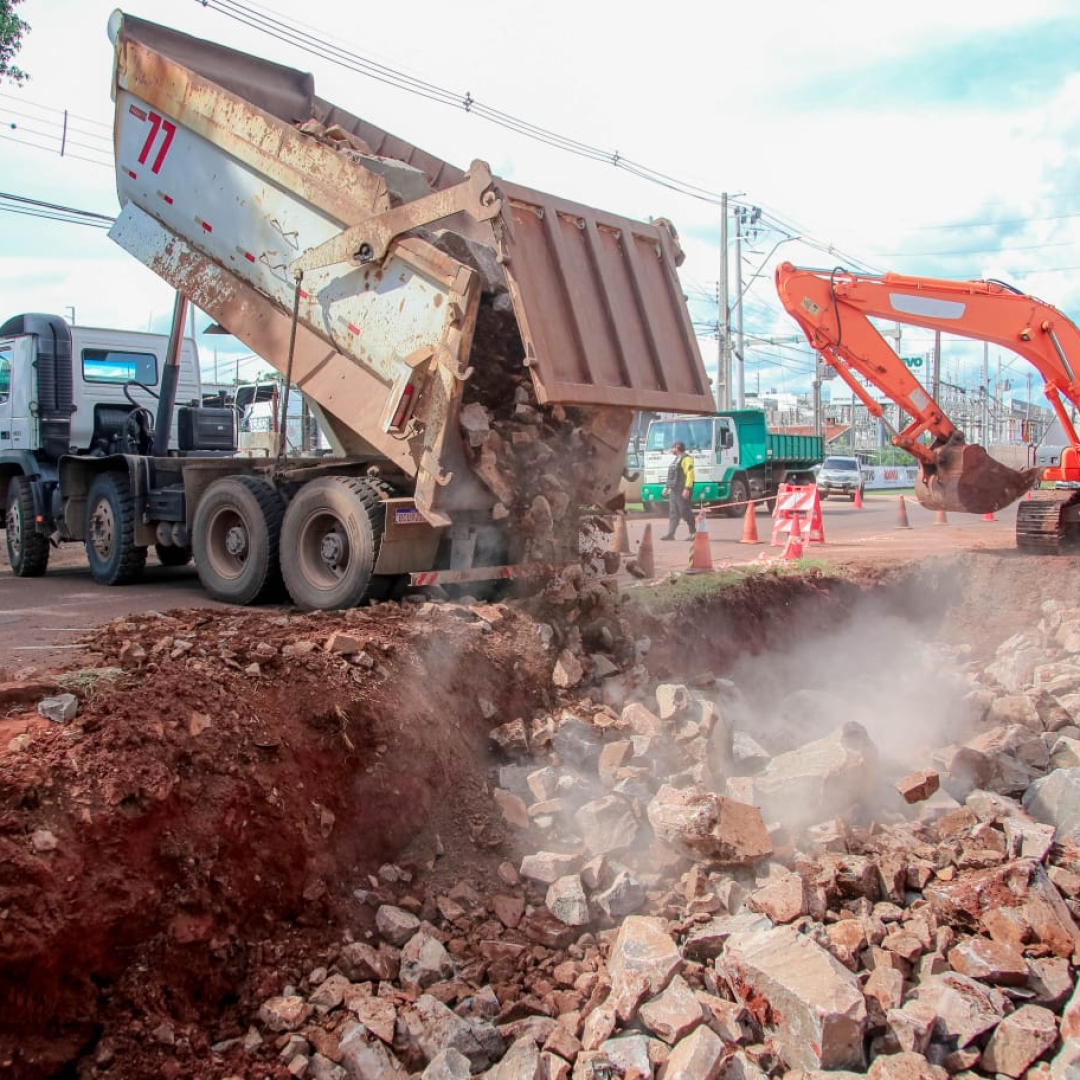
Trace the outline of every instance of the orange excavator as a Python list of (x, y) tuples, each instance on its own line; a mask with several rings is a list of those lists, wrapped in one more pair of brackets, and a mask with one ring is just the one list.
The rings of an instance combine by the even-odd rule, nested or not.
[[(856, 376), (873, 384), (912, 418), (910, 424), (898, 432), (890, 427), (893, 443), (915, 457), (920, 467), (915, 494), (921, 504), (931, 509), (981, 514), (997, 511), (1030, 492), (1017, 508), (1017, 547), (1054, 553), (1067, 543), (1080, 543), (1080, 439), (1065, 404), (1080, 406), (1080, 329), (1058, 309), (994, 280), (959, 281), (892, 274), (872, 275), (797, 267), (785, 262), (776, 269), (776, 287), (784, 307), (802, 328), (813, 348), (833, 367), (871, 414), (886, 422), (881, 405)], [(1043, 377), (1045, 394), (1069, 441), (1055, 467), (1014, 470), (993, 459), (981, 446), (970, 444), (869, 319), (873, 318), (919, 326), (1004, 346), (1028, 360)]]

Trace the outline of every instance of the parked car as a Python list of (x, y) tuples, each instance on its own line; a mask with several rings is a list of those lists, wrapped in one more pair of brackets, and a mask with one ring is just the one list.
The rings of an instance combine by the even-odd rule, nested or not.
[(853, 457), (839, 457), (829, 456), (824, 459), (817, 474), (818, 491), (821, 499), (825, 499), (831, 494), (846, 494), (853, 502), (864, 487), (864, 480), (859, 461)]

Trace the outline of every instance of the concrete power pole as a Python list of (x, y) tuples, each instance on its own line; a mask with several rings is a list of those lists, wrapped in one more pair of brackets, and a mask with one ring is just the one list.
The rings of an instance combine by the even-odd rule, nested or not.
[(728, 196), (725, 191), (721, 197), (721, 234), (720, 239), (721, 251), (720, 274), (718, 285), (718, 349), (717, 404), (720, 409), (729, 409), (731, 405), (731, 364), (728, 271)]
[(940, 393), (941, 349), (941, 331), (935, 331), (932, 373), (931, 395), (936, 401), (939, 397)]
[(745, 407), (745, 344), (743, 321), (742, 242), (744, 236), (752, 240), (758, 233), (757, 223), (762, 215), (759, 207), (739, 206), (736, 210), (736, 239), (735, 250), (736, 272), (736, 303), (737, 307), (736, 334), (737, 343), (736, 356), (738, 375), (736, 382), (737, 390), (737, 407), (741, 409)]
[(744, 331), (743, 322), (741, 240), (742, 242), (742, 217), (738, 210), (736, 216), (735, 261), (735, 279), (737, 314), (736, 329), (737, 341), (736, 360), (738, 373), (736, 391), (736, 408), (743, 409), (745, 405)]

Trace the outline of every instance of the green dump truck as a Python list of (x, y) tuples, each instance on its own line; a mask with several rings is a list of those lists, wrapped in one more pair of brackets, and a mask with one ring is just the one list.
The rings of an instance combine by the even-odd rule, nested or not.
[(665, 482), (672, 457), (670, 449), (675, 440), (683, 442), (695, 463), (693, 502), (697, 505), (722, 505), (733, 515), (744, 513), (747, 500), (761, 500), (771, 513), (779, 485), (813, 483), (813, 467), (821, 462), (825, 453), (821, 436), (769, 432), (764, 411), (753, 409), (723, 411), (709, 417), (688, 415), (668, 416), (651, 422), (645, 444), (642, 501), (646, 511), (666, 512)]

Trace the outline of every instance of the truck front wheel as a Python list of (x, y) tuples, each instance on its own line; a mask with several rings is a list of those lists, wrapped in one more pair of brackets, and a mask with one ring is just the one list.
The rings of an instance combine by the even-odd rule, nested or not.
[(724, 508), (726, 515), (730, 517), (737, 517), (745, 514), (746, 505), (750, 499), (749, 487), (746, 480), (741, 477), (736, 477), (730, 482), (728, 506)]
[(309, 482), (302, 487), (286, 509), (282, 530), (282, 570), (287, 590), (297, 607), (308, 610), (329, 610), (354, 607), (370, 597), (379, 584), (373, 573), (383, 535), (383, 510), (379, 482), (350, 476), (326, 476)]
[(7, 549), (10, 565), (15, 576), (32, 577), (44, 575), (48, 566), (49, 550), (48, 537), (36, 531), (33, 496), (29, 480), (22, 476), (14, 476), (8, 487), (5, 524)]
[(98, 583), (112, 586), (132, 583), (141, 576), (146, 562), (148, 548), (134, 544), (135, 508), (128, 477), (118, 473), (101, 473), (94, 478), (90, 485), (87, 501), (87, 527), (85, 547), (92, 578)]
[(279, 540), (284, 510), (280, 496), (267, 482), (255, 476), (238, 475), (221, 478), (209, 485), (198, 504), (192, 523), (192, 548), (201, 583), (208, 593), (216, 599), (230, 604), (247, 605), (267, 601), (280, 594)]

